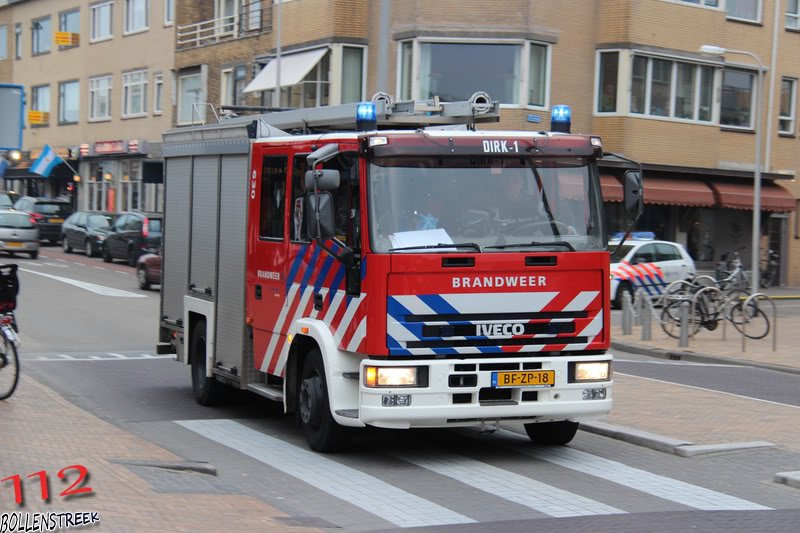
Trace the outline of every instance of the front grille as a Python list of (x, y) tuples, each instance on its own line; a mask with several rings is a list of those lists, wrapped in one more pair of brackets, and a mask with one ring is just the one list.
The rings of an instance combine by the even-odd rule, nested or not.
[(444, 348), (494, 346), (546, 345), (551, 344), (582, 344), (590, 342), (588, 337), (580, 336), (573, 337), (550, 337), (528, 338), (486, 339), (443, 340), (423, 341), (409, 341), (405, 344), (407, 348)]
[(512, 397), (512, 389), (499, 389), (490, 387), (480, 388), (479, 395), (479, 403), (504, 402), (511, 401)]

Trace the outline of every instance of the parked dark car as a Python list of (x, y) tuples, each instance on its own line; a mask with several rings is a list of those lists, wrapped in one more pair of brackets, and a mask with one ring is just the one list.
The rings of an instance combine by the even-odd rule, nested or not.
[(112, 213), (96, 211), (77, 211), (71, 215), (63, 222), (61, 239), (63, 248), (66, 253), (70, 253), (77, 249), (82, 249), (89, 258), (98, 255), (113, 223), (118, 216)]
[(145, 254), (139, 257), (137, 264), (137, 280), (139, 288), (145, 290), (149, 290), (152, 285), (161, 285), (161, 256), (158, 254)]
[(102, 250), (102, 257), (105, 262), (110, 262), (116, 259), (125, 259), (131, 267), (135, 267), (140, 256), (146, 253), (158, 253), (161, 246), (163, 214), (157, 213), (131, 212), (120, 213), (114, 224), (110, 226), (108, 235), (103, 243)]
[(18, 199), (14, 205), (15, 210), (29, 213), (39, 228), (39, 238), (43, 240), (46, 239), (52, 243), (57, 243), (61, 237), (62, 225), (65, 219), (71, 215), (74, 210), (70, 201), (50, 198), (38, 198), (26, 196)]

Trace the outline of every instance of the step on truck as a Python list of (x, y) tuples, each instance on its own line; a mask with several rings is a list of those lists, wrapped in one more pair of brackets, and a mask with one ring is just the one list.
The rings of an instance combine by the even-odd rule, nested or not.
[[(215, 123), (172, 129), (164, 134), (165, 203), (159, 349), (190, 367), (194, 397), (204, 406), (220, 402), (229, 387), (250, 391), (282, 403), (286, 412), (295, 414), (312, 450), (333, 451), (345, 445), (352, 429), (370, 426), (401, 429), (499, 425), (511, 421), (522, 423), (534, 442), (564, 445), (574, 437), (580, 420), (608, 414), (612, 403), (612, 356), (609, 352), (609, 256), (597, 162), (604, 152), (599, 136), (569, 134), (569, 108), (555, 106), (552, 131), (477, 131), (480, 124), (499, 120), (499, 105), (483, 93), (463, 102), (418, 101), (394, 102), (384, 94), (369, 102), (220, 119)], [(641, 211), (641, 176), (632, 169), (624, 178), (626, 211), (632, 216)]]

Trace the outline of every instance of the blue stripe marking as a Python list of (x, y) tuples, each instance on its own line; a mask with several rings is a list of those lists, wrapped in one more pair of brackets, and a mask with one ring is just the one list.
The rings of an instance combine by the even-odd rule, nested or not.
[(320, 253), (320, 247), (315, 247), (312, 253), (312, 255), (303, 275), (298, 293), (301, 294), (304, 292), (313, 273)]
[[(462, 314), (442, 297), (436, 294), (429, 294), (427, 295), (418, 295), (418, 298), (432, 309), (438, 314)], [(495, 351), (489, 346), (477, 346), (478, 350), (483, 353), (491, 353)], [(472, 340), (486, 340), (489, 338), (485, 336), (468, 336), (465, 338)], [(457, 324), (457, 322), (447, 322), (452, 325)], [(467, 321), (466, 323), (472, 325), (472, 322)], [(498, 347), (496, 351), (501, 351)]]
[(367, 256), (362, 256), (361, 265), (361, 279), (364, 280), (366, 276), (367, 268)]
[(294, 281), (295, 277), (304, 258), (308, 247), (308, 245), (303, 245), (298, 252), (297, 256), (293, 262), (288, 275), (286, 279), (286, 293), (288, 294), (289, 289)]
[[(314, 293), (318, 293), (332, 266), (334, 261), (337, 260), (331, 255), (327, 253), (327, 257), (320, 272), (314, 285)], [(338, 246), (334, 245), (333, 250), (338, 253)]]
[(405, 355), (407, 356), (412, 354), (404, 348), (400, 346), (399, 342), (389, 335), (387, 333), (387, 346), (389, 349), (390, 355)]
[(345, 276), (346, 271), (344, 266), (340, 264), (331, 285), (329, 295), (329, 303), (332, 302), (336, 292), (338, 292), (340, 286)]
[[(413, 314), (395, 298), (389, 296), (387, 300), (387, 313), (394, 319), (403, 326), (418, 340), (422, 340), (423, 336), (422, 333), (423, 323), (405, 323), (405, 316)], [(445, 355), (458, 354), (457, 350), (447, 347), (433, 348), (434, 353)], [(445, 340), (440, 337), (425, 337), (426, 340)], [(387, 332), (387, 346), (391, 347), (389, 341), (391, 337)], [(398, 341), (391, 339), (395, 342)]]

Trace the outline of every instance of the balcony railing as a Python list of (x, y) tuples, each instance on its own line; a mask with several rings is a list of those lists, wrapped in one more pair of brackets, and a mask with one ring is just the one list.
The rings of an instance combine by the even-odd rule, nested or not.
[(272, 16), (271, 1), (267, 2), (260, 0), (242, 0), (239, 6), (238, 13), (226, 16), (190, 24), (177, 26), (177, 46), (178, 50), (210, 45), (272, 31)]

